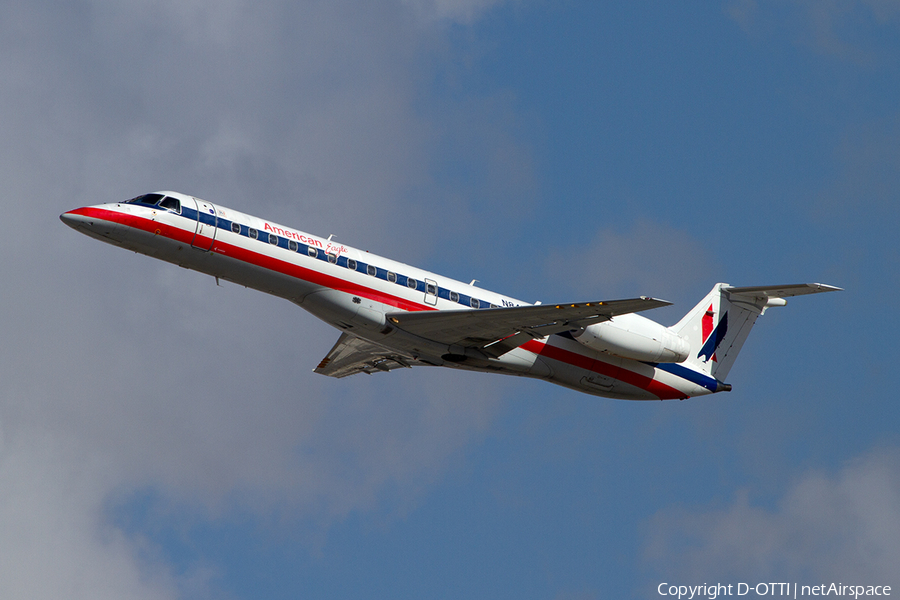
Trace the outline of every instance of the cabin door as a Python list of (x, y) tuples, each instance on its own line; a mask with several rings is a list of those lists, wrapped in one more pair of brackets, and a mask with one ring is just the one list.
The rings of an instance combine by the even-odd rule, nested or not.
[(215, 206), (211, 203), (194, 198), (197, 209), (197, 223), (194, 237), (191, 244), (193, 248), (210, 251), (214, 242), (217, 228), (217, 216)]
[(436, 282), (429, 279), (425, 279), (425, 303), (429, 305), (436, 306), (438, 299), (438, 286)]

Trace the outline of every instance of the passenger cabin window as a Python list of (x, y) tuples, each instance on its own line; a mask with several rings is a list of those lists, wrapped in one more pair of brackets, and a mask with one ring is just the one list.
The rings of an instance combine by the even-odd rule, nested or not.
[(408, 278), (407, 281), (407, 286), (411, 289), (416, 289), (417, 287), (417, 282), (416, 280), (412, 278)]
[(316, 248), (312, 246), (308, 246), (307, 252), (310, 257), (316, 258), (317, 256), (317, 252)]
[(348, 259), (347, 262), (347, 268), (354, 271), (357, 269), (357, 261), (353, 259)]
[(166, 196), (159, 204), (160, 207), (165, 208), (179, 214), (181, 213), (180, 201), (174, 198)]
[(292, 240), (289, 240), (289, 250), (295, 253), (298, 249), (298, 243)]
[(368, 265), (367, 267), (367, 271), (368, 275), (372, 276), (376, 276), (377, 274), (377, 268), (373, 265)]
[(231, 226), (232, 231), (237, 234), (240, 234), (241, 228), (240, 224), (233, 222)]
[(278, 237), (274, 234), (269, 234), (268, 239), (269, 243), (273, 245), (277, 245), (278, 243)]
[(455, 303), (458, 302), (459, 298), (458, 293), (452, 290), (449, 294), (450, 301)]
[(436, 285), (428, 283), (426, 286), (426, 293), (429, 294), (436, 295), (437, 293), (437, 289)]
[(257, 230), (253, 228), (249, 228), (248, 233), (249, 233), (249, 237), (253, 239), (257, 239), (258, 238), (258, 234)]
[(397, 279), (397, 275), (395, 273), (391, 272), (387, 272), (387, 280), (392, 283), (396, 283)]
[(475, 298), (471, 298), (470, 301), (470, 305), (472, 308), (476, 308), (476, 309), (480, 307), (480, 304), (479, 300)]
[(336, 264), (337, 260), (337, 256), (336, 255), (332, 253), (327, 253), (327, 261), (333, 264)]

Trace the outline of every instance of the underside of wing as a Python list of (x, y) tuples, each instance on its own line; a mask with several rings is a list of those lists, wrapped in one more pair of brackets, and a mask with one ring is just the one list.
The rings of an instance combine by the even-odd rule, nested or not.
[(314, 370), (314, 372), (336, 378), (340, 378), (358, 373), (370, 374), (380, 372), (386, 372), (399, 368), (409, 368), (413, 366), (425, 364), (386, 348), (349, 334), (343, 333), (329, 353)]
[(641, 297), (633, 299), (596, 302), (493, 308), (488, 309), (390, 313), (385, 316), (392, 325), (409, 333), (443, 344), (465, 348), (479, 348), (489, 356), (499, 356), (531, 340), (562, 332), (580, 329), (594, 323), (608, 320), (617, 315), (636, 312), (669, 305), (669, 302), (652, 298)]

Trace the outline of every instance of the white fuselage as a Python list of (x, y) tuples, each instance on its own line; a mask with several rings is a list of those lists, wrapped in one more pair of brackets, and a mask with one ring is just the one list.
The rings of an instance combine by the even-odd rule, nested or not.
[[(397, 311), (484, 310), (501, 307), (528, 306), (525, 302), (271, 222), (175, 192), (158, 193), (173, 200), (168, 208), (137, 200), (79, 208), (61, 216), (68, 225), (102, 241), (290, 300), (338, 329), (415, 358), (419, 363), (539, 378), (595, 395), (638, 400), (679, 399), (716, 392), (716, 380), (685, 366), (628, 359), (598, 351), (566, 334), (531, 340), (497, 358), (461, 362), (444, 359), (454, 351), (446, 346), (392, 327), (384, 315)], [(641, 316), (630, 314), (615, 317), (615, 321), (640, 326), (644, 321), (657, 325)]]

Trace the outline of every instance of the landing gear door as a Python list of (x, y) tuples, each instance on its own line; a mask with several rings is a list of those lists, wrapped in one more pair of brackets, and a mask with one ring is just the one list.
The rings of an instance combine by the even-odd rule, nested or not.
[(436, 282), (429, 279), (425, 279), (425, 303), (429, 305), (436, 306), (438, 299), (438, 286)]
[(211, 203), (194, 198), (197, 210), (197, 223), (194, 237), (191, 243), (192, 247), (207, 251), (211, 250), (212, 246), (214, 242), (217, 228), (217, 218), (216, 207)]

